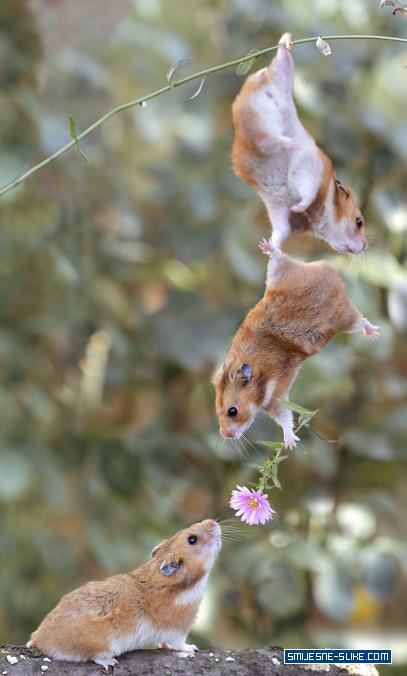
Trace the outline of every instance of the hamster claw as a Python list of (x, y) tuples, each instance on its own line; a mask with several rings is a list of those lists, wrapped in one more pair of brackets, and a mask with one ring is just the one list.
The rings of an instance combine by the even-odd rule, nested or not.
[(284, 434), (284, 441), (285, 449), (288, 450), (292, 450), (296, 447), (297, 443), (295, 442), (300, 441), (300, 438), (293, 432), (289, 432), (291, 433)]

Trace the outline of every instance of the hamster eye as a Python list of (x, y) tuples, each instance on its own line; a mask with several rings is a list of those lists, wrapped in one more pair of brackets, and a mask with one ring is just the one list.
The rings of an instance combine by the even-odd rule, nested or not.
[(363, 225), (363, 219), (361, 217), (357, 217), (356, 220), (356, 224), (357, 228), (359, 228), (360, 229)]
[(230, 407), (227, 412), (229, 417), (235, 417), (238, 413), (238, 411), (236, 407)]
[(188, 536), (188, 542), (190, 545), (194, 545), (196, 544), (198, 540), (197, 536), (193, 535), (189, 535), (191, 536)]

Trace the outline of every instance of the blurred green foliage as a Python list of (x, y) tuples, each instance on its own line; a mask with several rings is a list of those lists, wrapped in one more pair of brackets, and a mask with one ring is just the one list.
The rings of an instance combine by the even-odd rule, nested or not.
[[(269, 230), (260, 200), (232, 174), (230, 104), (243, 79), (230, 70), (209, 78), (192, 102), (196, 82), (116, 117), (80, 145), (90, 162), (86, 165), (76, 148), (1, 200), (0, 263), (1, 286), (0, 485), (1, 527), (0, 636), (5, 641), (22, 642), (62, 593), (86, 580), (138, 566), (158, 541), (193, 520), (225, 513), (230, 489), (254, 477), (248, 464), (268, 456), (265, 447), (251, 447), (237, 454), (218, 440), (210, 379), (242, 317), (263, 291), (265, 264), (256, 244)], [(368, 318), (382, 327), (382, 339), (373, 345), (358, 336), (341, 336), (305, 365), (291, 396), (301, 405), (321, 409), (299, 450), (281, 465), (282, 491), (271, 494), (279, 517), (267, 527), (248, 530), (247, 537), (225, 545), (196, 626), (198, 643), (230, 647), (265, 644), (393, 647), (395, 661), (407, 661), (406, 630), (407, 583), (406, 367), (407, 295), (406, 259), (407, 53), (401, 46), (369, 42), (334, 42), (332, 57), (324, 58), (311, 44), (296, 48), (296, 95), (303, 121), (334, 160), (339, 175), (354, 187), (368, 223), (370, 250), (363, 259), (340, 258), (307, 236), (292, 238), (288, 250), (304, 258), (328, 257), (343, 271), (356, 304)], [(70, 139), (69, 115), (73, 115), (78, 132), (111, 107), (160, 87), (171, 64), (183, 56), (192, 59), (180, 72), (187, 73), (275, 43), (284, 30), (299, 38), (317, 34), (365, 32), (404, 35), (406, 23), (370, 0), (318, 0), (310, 5), (299, 0), (193, 0), (181, 3), (162, 0), (81, 1), (3, 0), (0, 6), (0, 184), (5, 183)], [(281, 433), (270, 420), (259, 419), (250, 438), (278, 441)]]

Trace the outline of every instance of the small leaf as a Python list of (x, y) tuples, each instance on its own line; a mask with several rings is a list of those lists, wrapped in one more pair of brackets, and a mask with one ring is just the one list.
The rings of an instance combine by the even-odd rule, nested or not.
[(320, 52), (325, 56), (329, 56), (332, 52), (330, 45), (325, 41), (322, 38), (322, 36), (319, 36), (316, 42), (316, 45)]
[(174, 76), (176, 72), (191, 61), (192, 60), (188, 57), (181, 57), (171, 65), (167, 72), (166, 76), (167, 82), (171, 85)]
[(280, 442), (262, 441), (258, 441), (255, 443), (257, 443), (268, 448), (271, 448), (277, 450), (282, 450), (284, 446), (284, 442)]
[[(242, 76), (248, 73), (256, 61), (259, 50), (255, 48), (250, 51), (246, 56), (244, 61), (239, 64), (236, 69), (236, 75)], [(252, 59), (248, 59), (251, 55)]]
[(199, 85), (197, 89), (193, 95), (189, 97), (189, 100), (192, 100), (196, 98), (201, 93), (206, 77), (203, 77), (201, 80)]
[(74, 117), (71, 113), (69, 116), (69, 122), (70, 134), (71, 138), (75, 141), (75, 144), (79, 152), (85, 161), (87, 163), (88, 163), (88, 159), (84, 152), (80, 149), (79, 141), (76, 129), (76, 125), (75, 122)]
[(280, 463), (289, 457), (288, 455), (280, 455), (277, 459), (277, 456), (274, 461), (274, 462), (278, 464)]
[(315, 413), (310, 414), (312, 415), (306, 414), (301, 414), (298, 420), (298, 429), (300, 429), (303, 427), (307, 427), (309, 424), (312, 418), (314, 417)]
[(303, 407), (290, 401), (285, 400), (277, 398), (276, 397), (276, 401), (277, 401), (282, 405), (287, 408), (295, 412), (300, 414), (304, 414), (308, 415), (312, 417), (313, 416), (317, 413), (317, 410), (310, 410)]
[(280, 490), (282, 490), (282, 486), (278, 478), (277, 473), (273, 473), (272, 475), (273, 483), (274, 481), (274, 486)]

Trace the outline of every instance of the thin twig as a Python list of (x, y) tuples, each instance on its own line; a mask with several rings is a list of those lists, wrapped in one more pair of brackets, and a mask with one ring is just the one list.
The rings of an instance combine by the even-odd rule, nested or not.
[[(238, 58), (228, 62), (205, 69), (176, 81), (171, 81), (171, 83), (145, 96), (118, 106), (108, 112), (83, 131), (77, 135), (76, 139), (72, 140), (64, 145), (57, 151), (37, 164), (17, 178), (4, 186), (0, 190), (0, 196), (19, 185), (29, 177), (56, 159), (75, 146), (78, 142), (86, 137), (112, 117), (118, 113), (138, 105), (142, 105), (148, 101), (189, 82), (229, 68), (235, 67), (242, 63), (253, 59), (257, 59), (278, 49), (279, 45), (275, 45), (258, 51), (253, 57), (253, 51), (243, 57)], [(331, 36), (322, 36), (327, 40), (377, 40), (407, 43), (407, 38), (403, 38), (391, 36), (363, 35), (333, 35)], [(294, 45), (302, 44), (316, 41), (319, 36), (300, 39), (292, 41)]]

